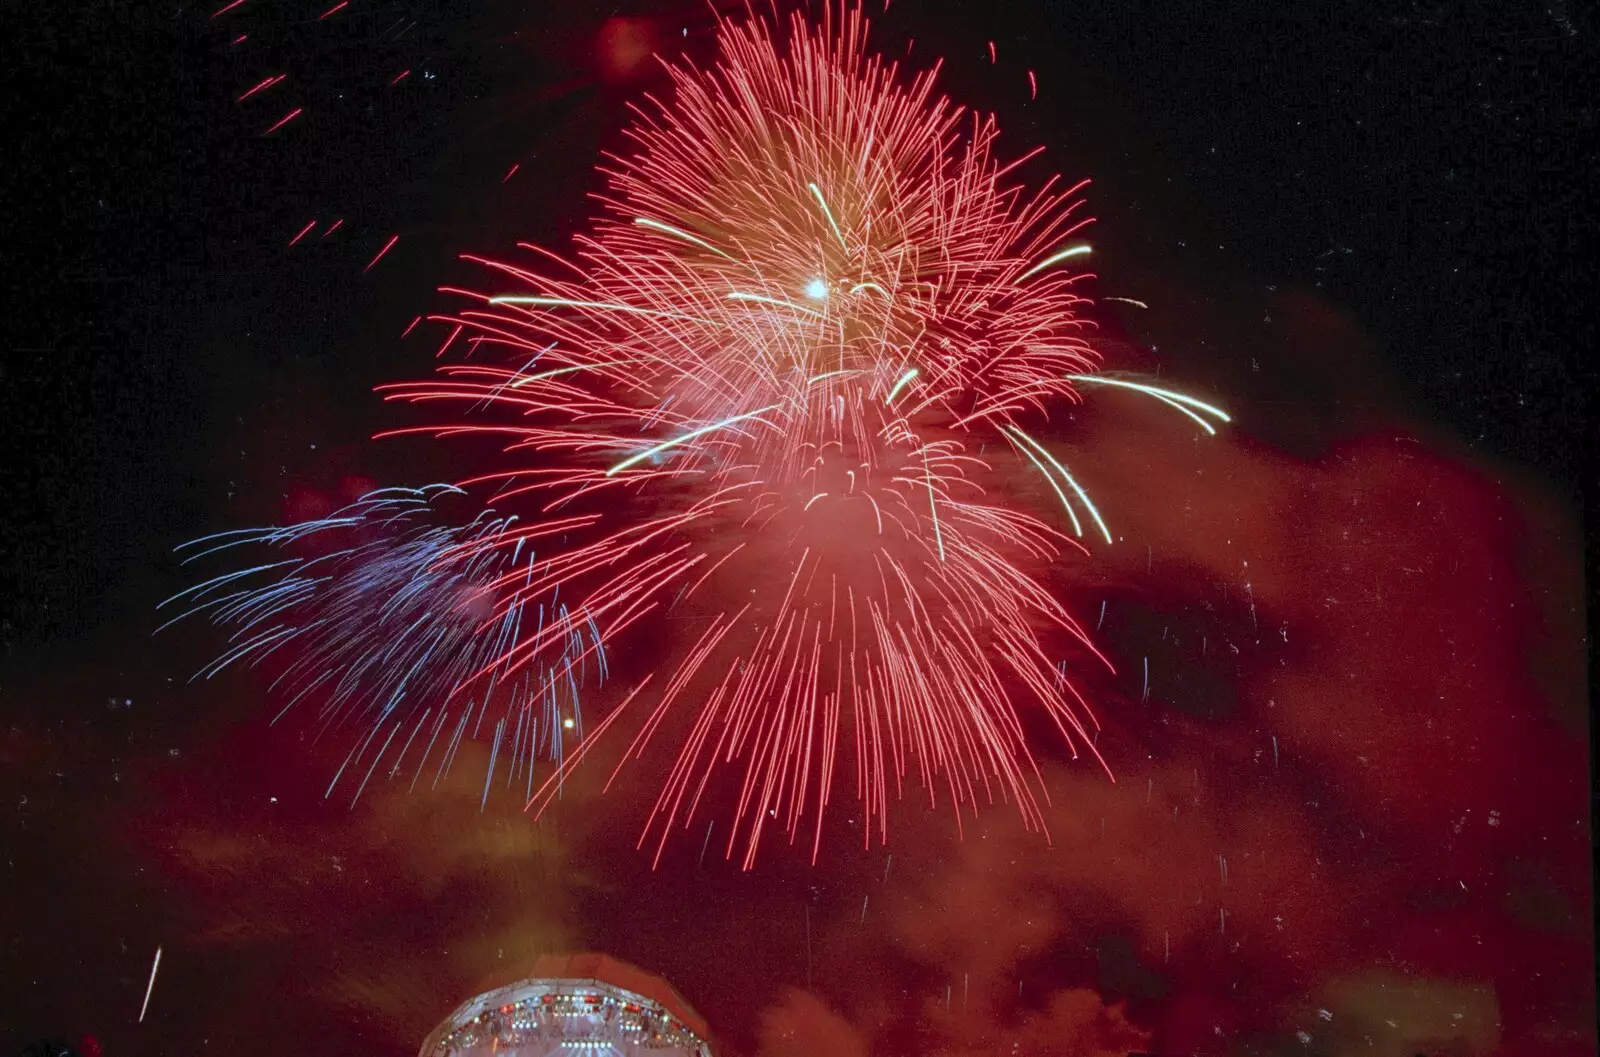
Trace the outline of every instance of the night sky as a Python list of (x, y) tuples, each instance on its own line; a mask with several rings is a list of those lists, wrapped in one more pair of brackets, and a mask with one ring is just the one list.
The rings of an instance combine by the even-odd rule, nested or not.
[[(686, 838), (655, 871), (633, 842), (661, 775), (642, 767), (601, 798), (594, 767), (537, 826), (510, 795), (481, 807), (473, 759), (436, 793), (379, 784), (357, 804), (323, 795), (342, 754), (274, 712), (260, 672), (186, 683), (221, 644), (202, 627), (153, 635), (158, 601), (191, 582), (171, 548), (205, 532), (290, 519), (371, 487), (461, 477), (460, 450), (367, 438), (397, 420), (371, 386), (431, 371), (437, 336), (399, 336), (464, 269), (456, 254), (565, 242), (584, 227), (600, 151), (619, 145), (628, 100), (661, 84), (643, 53), (712, 55), (705, 5), (362, 1), (322, 23), (318, 2), (255, 0), (237, 12), (168, 4), (35, 5), (7, 17), (9, 92), (7, 353), (0, 365), (4, 588), (0, 651), (0, 1055), (40, 1038), (95, 1039), (107, 1054), (405, 1052), (477, 985), (553, 950), (604, 950), (668, 977), (707, 1018), (729, 1054), (1583, 1054), (1596, 1049), (1583, 504), (1594, 330), (1597, 24), (1562, 4), (1496, 4), (1489, 16), (1432, 4), (1187, 5), (897, 0), (875, 24), (874, 47), (920, 69), (944, 57), (943, 90), (998, 117), (1010, 155), (1044, 144), (1050, 172), (1090, 179), (1097, 295), (1139, 299), (1096, 309), (1107, 361), (1224, 397), (1237, 428), (1201, 445), (1157, 409), (1096, 402), (1075, 417), (1071, 441), (1125, 542), (1063, 572), (1059, 585), (1119, 671), (1089, 681), (1115, 783), (1091, 765), (1041, 753), (1051, 798), (1049, 844), (998, 805), (957, 839), (948, 813), (910, 795), (893, 816), (889, 848), (863, 852), (843, 797), (820, 863), (775, 843), (748, 875)], [(163, 958), (144, 1023), (136, 1023), (156, 947)], [(245, 104), (234, 99), (268, 74), (291, 78)], [(318, 237), (287, 245), (314, 218)]]

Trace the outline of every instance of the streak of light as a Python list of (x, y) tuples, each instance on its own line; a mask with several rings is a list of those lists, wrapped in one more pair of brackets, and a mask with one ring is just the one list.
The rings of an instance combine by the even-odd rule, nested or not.
[(221, 8), (213, 12), (209, 17), (215, 19), (228, 12), (242, 5), (247, 0), (234, 0)]
[(622, 470), (693, 439), (725, 428), (741, 421), (749, 420), (767, 412), (779, 409), (782, 405), (774, 404), (757, 410), (728, 418), (697, 429), (638, 453), (616, 464), (606, 471), (606, 476), (612, 476)]
[(536, 381), (587, 370), (597, 370), (601, 368), (634, 365), (645, 362), (641, 360), (620, 360), (616, 361), (607, 361), (557, 368), (531, 375), (521, 376), (509, 384), (511, 389), (521, 388)]
[[(1067, 496), (1056, 482), (1046, 465), (1026, 447), (1018, 443), (1013, 438), (1012, 443), (1040, 472), (1062, 503), (1063, 507), (1072, 523), (1075, 535), (1081, 538), (1083, 534), (1082, 526)], [(1010, 431), (1006, 431), (1009, 440), (1010, 436)]]
[(412, 73), (411, 69), (407, 68), (397, 75), (389, 82), (388, 87), (393, 87), (397, 85), (407, 78)]
[(339, 0), (341, 1), (324, 12), (319, 16), (318, 21), (325, 20), (338, 12), (348, 6), (348, 0)]
[(1194, 409), (1214, 416), (1221, 422), (1228, 423), (1232, 421), (1230, 416), (1223, 410), (1186, 394), (1130, 381), (1098, 375), (1069, 375), (1068, 379), (1075, 382), (1117, 387), (1145, 394), (1163, 402), (1186, 414), (1204, 427), (1208, 433), (1214, 435), (1216, 431), (1212, 426), (1189, 409)]
[(138, 1020), (141, 1024), (146, 1013), (161, 959), (162, 949), (158, 946), (155, 954)]
[(1104, 301), (1113, 301), (1131, 304), (1142, 309), (1147, 309), (1150, 307), (1145, 302), (1130, 298), (1110, 296), (1099, 298)]
[(1037, 80), (1033, 69), (1028, 69), (1028, 76), (1030, 87), (1030, 99), (1036, 99), (1038, 92)]
[(283, 127), (296, 118), (303, 112), (303, 108), (296, 107), (277, 122), (260, 134), (264, 137), (270, 135)]
[(344, 224), (344, 218), (338, 218), (320, 237), (319, 241), (324, 240), (338, 230)]
[(916, 368), (911, 368), (898, 379), (885, 399), (885, 403), (891, 405), (901, 390), (919, 375), (920, 371)]
[(843, 376), (852, 376), (866, 373), (860, 370), (846, 369), (826, 372), (809, 378), (806, 383), (808, 388), (818, 383), (831, 378)]
[(848, 249), (845, 239), (829, 207), (821, 189), (817, 183), (812, 182), (807, 185), (815, 197), (829, 225), (842, 247)]
[(286, 80), (287, 74), (278, 74), (264, 79), (236, 98), (236, 102), (242, 102)]
[(1079, 256), (1086, 255), (1092, 252), (1092, 247), (1086, 244), (1080, 244), (1062, 250), (1039, 262), (1019, 276), (1017, 281), (1020, 282), (1064, 260)]
[(1012, 426), (1012, 431), (1045, 457), (1071, 487), (1095, 521), (1107, 543), (1113, 543), (1112, 537), (1097, 509), (1087, 494), (1062, 464), (1039, 442), (1018, 428)]
[(316, 227), (318, 221), (314, 219), (309, 222), (289, 241), (288, 246), (292, 247), (299, 242)]
[(788, 300), (748, 292), (734, 291), (726, 295), (727, 300), (746, 302), (764, 303), (788, 308), (818, 316), (817, 310)]
[(514, 163), (502, 179), (502, 184), (508, 182), (520, 168), (520, 163)]
[(712, 252), (731, 260), (737, 259), (707, 241), (679, 228), (646, 217), (636, 217), (634, 221), (635, 225), (658, 231), (700, 246)]
[(363, 270), (363, 274), (369, 272), (393, 247), (398, 241), (399, 235), (396, 234), (391, 237), (372, 259)]
[(1169, 406), (1188, 417), (1199, 425), (1209, 435), (1215, 435), (1216, 431), (1213, 426), (1193, 411), (1182, 404), (1162, 396), (1156, 396), (1155, 399)]

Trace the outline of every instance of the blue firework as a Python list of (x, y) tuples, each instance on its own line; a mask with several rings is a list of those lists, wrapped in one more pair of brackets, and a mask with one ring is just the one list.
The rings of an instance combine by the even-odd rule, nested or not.
[[(507, 786), (520, 780), (530, 795), (536, 761), (542, 757), (560, 764), (569, 743), (584, 736), (579, 690), (592, 669), (599, 683), (606, 677), (606, 659), (598, 627), (555, 597), (535, 605), (512, 587), (533, 574), (534, 550), (518, 532), (517, 519), (486, 510), (466, 525), (450, 525), (439, 510), (440, 500), (462, 492), (450, 485), (376, 490), (324, 518), (289, 525), (225, 531), (177, 547), (185, 565), (248, 551), (267, 558), (210, 578), (161, 603), (184, 608), (161, 628), (198, 615), (229, 631), (228, 648), (193, 676), (208, 680), (232, 666), (264, 667), (272, 673), (271, 691), (288, 699), (273, 721), (296, 707), (315, 709), (319, 736), (341, 733), (353, 743), (327, 789), (329, 796), (346, 776), (356, 779), (352, 804), (381, 766), (391, 779), (412, 768), (411, 788), (429, 771), (435, 785), (448, 773), (464, 740), (490, 739), (483, 794), (485, 803), (502, 756)], [(547, 622), (569, 629), (561, 656), (540, 666), (524, 666), (507, 676), (496, 662), (527, 635), (542, 630)]]

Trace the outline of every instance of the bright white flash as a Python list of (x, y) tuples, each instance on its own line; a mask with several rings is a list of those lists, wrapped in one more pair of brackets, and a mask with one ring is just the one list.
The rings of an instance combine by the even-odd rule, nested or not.
[(805, 292), (807, 296), (815, 300), (822, 300), (826, 299), (828, 291), (827, 285), (823, 279), (819, 278), (814, 278), (807, 283), (805, 288)]

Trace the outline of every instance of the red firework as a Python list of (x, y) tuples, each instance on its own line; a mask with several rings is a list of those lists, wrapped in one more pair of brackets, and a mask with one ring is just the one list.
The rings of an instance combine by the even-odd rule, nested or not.
[[(1057, 457), (1023, 428), (1078, 399), (1073, 380), (1097, 380), (1071, 261), (1081, 255), (1078, 186), (1022, 190), (997, 158), (994, 120), (965, 112), (934, 92), (934, 71), (910, 79), (866, 51), (866, 20), (850, 12), (812, 28), (797, 16), (784, 37), (761, 19), (720, 25), (721, 60), (709, 68), (673, 67), (670, 100), (638, 109), (627, 152), (609, 157), (601, 213), (570, 259), (527, 245), (533, 264), (478, 260), (496, 276), (492, 292), (453, 291), (472, 303), (441, 319), (472, 355), (430, 381), (386, 386), (388, 399), (457, 404), (474, 415), (426, 431), (499, 436), (517, 464), (460, 483), (536, 503), (539, 521), (468, 547), (539, 547), (533, 558), (490, 586), (501, 612), (560, 596), (564, 616), (515, 641), (479, 678), (581, 661), (562, 654), (578, 630), (598, 629), (592, 649), (649, 641), (650, 622), (683, 613), (699, 627), (688, 649), (643, 681), (553, 773), (529, 806), (542, 811), (566, 775), (630, 706), (647, 710), (621, 764), (645, 752), (674, 708), (688, 711), (676, 757), (639, 839), (660, 849), (701, 807), (719, 764), (743, 768), (726, 849), (750, 866), (769, 822), (817, 851), (842, 749), (852, 755), (866, 841), (887, 839), (887, 809), (910, 777), (947, 791), (956, 816), (996, 797), (1015, 803), (1030, 826), (1043, 827), (1043, 788), (1024, 728), (1028, 711), (1047, 718), (1073, 751), (1094, 754), (1090, 709), (1046, 647), (1064, 633), (1079, 656), (1098, 656), (1083, 629), (1039, 580), (1053, 561), (1085, 549), (1072, 534), (993, 500), (996, 451), (1044, 473), (1080, 538), (1087, 523), (1111, 539), (1089, 499)], [(1213, 410), (1189, 398), (1137, 386), (1188, 413)]]

